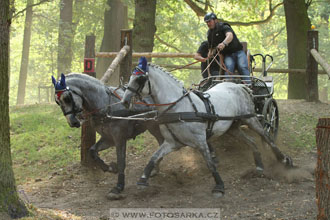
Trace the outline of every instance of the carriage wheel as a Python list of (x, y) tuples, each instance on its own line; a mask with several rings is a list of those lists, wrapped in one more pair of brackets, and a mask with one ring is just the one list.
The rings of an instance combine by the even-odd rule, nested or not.
[(276, 139), (278, 131), (279, 119), (279, 113), (277, 103), (273, 98), (268, 98), (270, 99), (267, 99), (263, 108), (263, 117), (264, 115), (263, 124), (264, 130), (267, 132), (274, 142)]

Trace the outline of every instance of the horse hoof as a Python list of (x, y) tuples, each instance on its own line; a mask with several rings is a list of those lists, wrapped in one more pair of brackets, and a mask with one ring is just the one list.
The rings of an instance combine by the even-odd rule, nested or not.
[(139, 190), (143, 190), (142, 191), (148, 188), (148, 186), (142, 185), (137, 185), (137, 189)]
[(216, 198), (220, 198), (224, 196), (224, 188), (219, 185), (220, 186), (216, 185), (212, 191), (213, 197)]
[(149, 185), (147, 181), (147, 179), (141, 178), (137, 183), (138, 188), (140, 189), (144, 189), (148, 187)]
[(108, 168), (108, 172), (114, 173), (118, 173), (118, 168), (117, 163), (113, 162), (111, 162)]
[(217, 199), (223, 197), (224, 195), (224, 193), (222, 192), (212, 192), (213, 197)]
[(107, 197), (108, 200), (120, 200), (124, 198), (124, 196), (123, 195), (119, 193), (119, 194), (111, 192), (109, 192), (106, 197)]
[(259, 175), (263, 175), (263, 173), (264, 169), (260, 167), (256, 167), (256, 173)]
[(286, 167), (291, 168), (293, 167), (293, 162), (291, 157), (289, 156), (285, 156), (284, 161), (283, 159), (283, 163), (284, 163)]
[(117, 187), (112, 188), (109, 193), (108, 193), (106, 197), (110, 200), (119, 200), (124, 198), (124, 197), (121, 193), (123, 190), (123, 188), (121, 188), (117, 186)]

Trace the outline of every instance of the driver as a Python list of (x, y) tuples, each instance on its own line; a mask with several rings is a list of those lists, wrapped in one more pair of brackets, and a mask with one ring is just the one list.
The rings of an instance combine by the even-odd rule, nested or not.
[(229, 24), (225, 23), (219, 22), (215, 14), (213, 13), (207, 13), (204, 18), (204, 20), (207, 25), (209, 29), (207, 33), (209, 48), (216, 49), (220, 50), (222, 55), (224, 56), (224, 62), (228, 71), (226, 71), (226, 75), (231, 74), (229, 73), (234, 73), (236, 66), (239, 73), (243, 75), (249, 76), (250, 74), (248, 67), (248, 61), (242, 45), (238, 39), (235, 33)]

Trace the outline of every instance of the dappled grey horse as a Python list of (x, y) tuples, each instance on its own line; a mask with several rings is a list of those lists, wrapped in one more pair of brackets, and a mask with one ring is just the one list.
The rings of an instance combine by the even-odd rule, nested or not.
[[(252, 149), (257, 171), (262, 172), (264, 168), (261, 160), (261, 156), (253, 139), (242, 130), (239, 125), (244, 124), (261, 136), (264, 141), (269, 144), (278, 161), (283, 163), (288, 166), (292, 166), (292, 161), (290, 157), (283, 154), (270, 138), (263, 128), (255, 114), (254, 104), (249, 89), (243, 85), (229, 82), (220, 83), (205, 92), (214, 107), (215, 118), (211, 135), (207, 135), (208, 121), (203, 119), (211, 118), (207, 113), (206, 108), (202, 100), (195, 94), (184, 89), (183, 85), (177, 80), (172, 75), (156, 65), (150, 64), (147, 69), (139, 71), (131, 76), (129, 81), (128, 88), (125, 92), (122, 102), (128, 107), (132, 97), (136, 95), (142, 97), (151, 94), (155, 102), (164, 104), (169, 103), (169, 105), (158, 106), (158, 120), (162, 123), (160, 126), (161, 132), (165, 140), (158, 150), (153, 154), (140, 179), (137, 185), (148, 186), (147, 182), (151, 172), (159, 160), (169, 153), (178, 149), (184, 146), (190, 146), (200, 151), (204, 158), (209, 169), (212, 173), (216, 184), (212, 191), (214, 197), (220, 197), (225, 193), (224, 184), (218, 172), (214, 161), (211, 156), (209, 142), (227, 132), (239, 138), (243, 138)], [(179, 118), (174, 122), (172, 116)], [(167, 117), (170, 122), (165, 122)], [(195, 114), (190, 118), (191, 113)]]
[[(118, 172), (118, 181), (116, 187), (113, 188), (107, 196), (111, 199), (120, 198), (119, 194), (123, 191), (125, 183), (125, 175), (124, 173), (126, 164), (125, 160), (126, 156), (126, 143), (128, 139), (134, 138), (141, 133), (147, 130), (156, 138), (160, 145), (164, 140), (160, 132), (158, 124), (152, 121), (120, 120), (111, 119), (106, 115), (117, 116), (127, 116), (151, 110), (150, 107), (143, 105), (134, 105), (134, 110), (128, 111), (120, 102), (120, 97), (122, 97), (124, 90), (106, 86), (98, 80), (85, 74), (75, 74), (68, 74), (66, 77), (62, 74), (60, 81), (58, 82), (52, 77), (53, 83), (55, 87), (55, 98), (57, 103), (61, 108), (67, 120), (68, 124), (72, 127), (80, 127), (81, 120), (90, 120), (101, 137), (90, 149), (90, 153), (95, 162), (103, 171)], [(117, 160), (117, 166), (109, 166), (99, 157), (98, 152), (113, 146), (116, 146)]]

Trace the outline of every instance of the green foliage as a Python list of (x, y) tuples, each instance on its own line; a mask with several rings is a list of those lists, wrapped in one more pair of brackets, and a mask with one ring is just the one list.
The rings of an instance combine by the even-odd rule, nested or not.
[[(33, 18), (29, 68), (28, 73), (26, 103), (30, 104), (38, 101), (38, 85), (51, 85), (50, 76), (56, 74), (57, 61), (59, 6), (59, 0), (44, 3), (33, 8), (34, 14)], [(202, 17), (198, 17), (192, 9), (183, 1), (169, 0), (165, 1), (157, 1), (156, 23), (157, 29), (156, 34), (162, 41), (155, 38), (154, 52), (181, 52), (191, 53), (195, 52), (202, 41), (206, 39), (207, 28)], [(272, 20), (264, 24), (251, 26), (232, 26), (241, 41), (246, 41), (252, 54), (257, 53), (271, 54), (274, 58), (273, 68), (287, 68), (287, 57), (286, 26), (283, 5), (276, 10)], [(85, 36), (89, 34), (96, 34), (96, 51), (99, 50), (103, 34), (103, 22), (104, 10), (110, 10), (105, 0), (98, 0), (86, 1), (82, 0), (79, 5), (74, 4), (74, 14), (73, 21), (75, 33), (73, 52), (72, 72), (81, 72), (83, 68), (84, 44)], [(211, 0), (211, 10), (215, 12), (219, 18), (233, 22), (237, 21), (244, 22), (263, 20), (269, 15), (269, 0), (238, 0), (227, 0), (217, 1)], [(16, 104), (16, 98), (21, 57), (25, 14), (24, 13), (14, 19), (11, 28), (11, 70), (10, 93), (10, 105)], [(325, 1), (313, 1), (308, 11), (310, 19), (319, 32), (319, 46), (321, 55), (326, 58), (330, 56), (330, 38), (329, 17), (330, 5)], [(178, 78), (184, 81), (186, 87), (201, 80), (200, 70), (179, 70), (172, 73)], [(286, 98), (287, 90), (287, 74), (273, 74), (275, 81), (275, 98)], [(193, 62), (193, 59), (175, 58), (167, 59), (159, 58), (152, 61), (160, 65), (170, 64), (183, 65)], [(122, 0), (128, 6), (129, 27), (133, 28), (134, 10), (134, 0)], [(26, 7), (26, 1), (16, 0), (15, 5), (16, 11), (20, 11)], [(320, 84), (321, 88), (328, 84), (327, 80), (321, 79)], [(282, 2), (281, 0), (272, 0), (272, 6)], [(195, 1), (200, 7), (205, 8), (201, 2)], [(260, 60), (257, 67), (261, 66)]]

